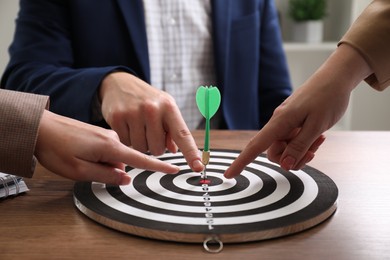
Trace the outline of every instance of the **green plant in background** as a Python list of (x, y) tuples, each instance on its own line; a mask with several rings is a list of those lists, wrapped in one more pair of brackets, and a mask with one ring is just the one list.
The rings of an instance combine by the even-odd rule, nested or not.
[(301, 21), (314, 20), (319, 20), (323, 19), (326, 15), (326, 12), (327, 4), (326, 0), (289, 0), (289, 14), (292, 19), (299, 22)]

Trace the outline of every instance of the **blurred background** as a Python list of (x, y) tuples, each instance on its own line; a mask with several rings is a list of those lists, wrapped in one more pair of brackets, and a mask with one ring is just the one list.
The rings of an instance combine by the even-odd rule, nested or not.
[[(325, 60), (337, 46), (337, 42), (346, 31), (353, 21), (358, 17), (361, 12), (371, 1), (369, 0), (316, 0), (317, 3), (324, 2), (324, 16), (319, 12), (315, 18), (316, 22), (308, 25), (308, 31), (304, 32), (298, 30), (306, 21), (301, 21), (297, 22), (295, 17), (291, 15), (290, 11), (291, 0), (274, 0), (278, 9), (284, 45), (294, 89), (298, 88)], [(352, 94), (348, 110), (340, 122), (333, 127), (332, 130), (367, 130), (384, 131), (390, 130), (390, 122), (388, 113), (390, 113), (390, 90), (388, 89), (383, 92), (379, 92), (372, 89), (366, 83), (361, 83)], [(18, 10), (18, 1), (14, 0), (0, 0), (0, 73), (2, 74), (9, 59), (8, 52), (9, 45), (12, 40), (15, 27), (15, 20)], [(314, 38), (309, 36), (314, 33)], [(305, 1), (314, 2), (309, 0), (299, 0)], [(300, 7), (296, 4), (296, 8)]]

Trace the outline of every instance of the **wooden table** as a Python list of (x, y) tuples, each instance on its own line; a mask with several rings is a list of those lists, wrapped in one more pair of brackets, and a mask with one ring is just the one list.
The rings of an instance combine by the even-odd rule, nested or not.
[[(310, 165), (330, 176), (336, 183), (339, 189), (338, 210), (329, 220), (309, 230), (290, 236), (265, 241), (237, 244), (227, 244), (220, 254), (205, 253), (201, 245), (158, 241), (133, 236), (109, 229), (94, 222), (79, 212), (74, 206), (72, 196), (73, 182), (54, 175), (41, 167), (37, 168), (34, 178), (26, 181), (31, 191), (24, 195), (0, 201), (0, 259), (135, 259), (283, 259), (390, 259), (390, 132), (328, 132), (326, 141), (317, 153), (316, 157)], [(222, 131), (214, 131), (211, 135), (211, 148), (221, 148), (242, 149), (255, 132), (243, 131), (234, 132)], [(203, 145), (203, 132), (194, 132), (199, 146)]]

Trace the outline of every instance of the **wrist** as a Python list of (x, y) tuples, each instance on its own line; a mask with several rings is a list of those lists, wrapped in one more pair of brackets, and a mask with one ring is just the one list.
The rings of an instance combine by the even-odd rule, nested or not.
[(336, 66), (336, 70), (341, 74), (339, 79), (346, 83), (344, 85), (351, 91), (362, 81), (374, 72), (368, 63), (364, 58), (355, 48), (350, 45), (346, 44), (341, 44), (336, 50), (333, 56), (336, 60), (335, 64), (340, 64), (340, 66)]
[(102, 103), (104, 97), (106, 92), (113, 86), (116, 85), (118, 85), (118, 82), (124, 77), (132, 76), (133, 75), (127, 72), (115, 70), (106, 75), (103, 79), (98, 90), (97, 96), (100, 103)]
[(362, 81), (372, 73), (372, 69), (363, 57), (351, 46), (343, 44), (336, 49), (316, 72), (311, 76), (309, 80), (310, 85), (325, 86), (326, 90), (336, 93), (350, 92)]

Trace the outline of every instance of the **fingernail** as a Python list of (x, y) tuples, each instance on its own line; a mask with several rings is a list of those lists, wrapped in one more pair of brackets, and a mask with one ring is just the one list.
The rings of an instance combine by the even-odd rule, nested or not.
[(295, 158), (291, 157), (292, 156), (288, 156), (284, 158), (281, 164), (281, 167), (286, 170), (291, 170), (294, 166), (296, 161)]
[(193, 161), (192, 165), (192, 169), (197, 172), (199, 172), (203, 170), (204, 168), (204, 167), (203, 163), (199, 160), (194, 160), (196, 161)]
[(314, 159), (315, 155), (314, 153), (309, 153), (307, 156), (306, 162), (304, 163), (307, 163)]
[(120, 184), (119, 185), (123, 186), (121, 185), (126, 185), (130, 184), (131, 180), (132, 179), (128, 176), (123, 176), (120, 181)]
[(172, 165), (172, 171), (169, 173), (175, 174), (179, 172), (180, 171), (180, 167), (175, 165)]
[(117, 185), (126, 185), (130, 184), (131, 180), (131, 177), (125, 172), (119, 169), (115, 169), (115, 170), (119, 176), (119, 184)]
[(225, 171), (224, 176), (225, 178), (229, 179), (233, 178), (229, 175), (231, 175), (230, 172), (230, 168), (229, 168)]

